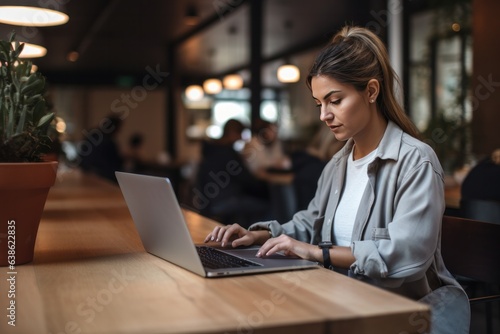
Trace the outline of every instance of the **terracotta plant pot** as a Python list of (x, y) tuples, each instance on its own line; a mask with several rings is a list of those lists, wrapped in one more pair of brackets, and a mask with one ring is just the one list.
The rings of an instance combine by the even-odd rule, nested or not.
[(48, 192), (55, 182), (58, 162), (37, 162), (35, 163), (0, 163), (0, 266), (15, 265), (31, 262), (33, 259), (34, 247), (40, 220), (44, 207)]

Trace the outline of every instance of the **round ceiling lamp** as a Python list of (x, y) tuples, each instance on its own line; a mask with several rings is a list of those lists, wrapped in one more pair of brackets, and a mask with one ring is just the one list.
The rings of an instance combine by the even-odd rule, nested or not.
[(24, 44), (23, 49), (19, 57), (24, 59), (29, 58), (37, 58), (45, 56), (47, 53), (47, 49), (40, 45), (44, 45), (43, 37), (41, 33), (38, 28), (29, 28), (29, 33), (17, 33), (16, 31), (17, 29), (0, 24), (0, 36), (4, 36), (8, 39), (12, 38), (12, 34), (15, 34), (12, 44), (13, 48), (16, 48), (15, 43)]
[(277, 73), (277, 77), (280, 82), (285, 83), (294, 83), (299, 81), (300, 79), (300, 72), (297, 66), (291, 64), (287, 64), (279, 67)]
[(242, 88), (243, 86), (243, 81), (242, 77), (238, 74), (229, 74), (231, 75), (226, 75), (223, 79), (223, 85), (225, 89), (232, 90), (237, 90)]
[(218, 79), (212, 78), (214, 79), (208, 79), (204, 81), (203, 86), (205, 93), (210, 94), (217, 94), (221, 92), (222, 90), (222, 84), (220, 80)]
[[(228, 52), (228, 57), (232, 59), (238, 59), (240, 56), (237, 54), (240, 48), (238, 47), (240, 44), (238, 40), (238, 35), (237, 37), (238, 30), (235, 25), (228, 26), (227, 37), (227, 45), (226, 49)], [(239, 74), (235, 73), (233, 74), (229, 74), (224, 77), (222, 81), (225, 89), (230, 90), (240, 90), (243, 86), (243, 77)]]
[(69, 19), (68, 15), (60, 11), (47, 8), (43, 8), (42, 1), (22, 1), (0, 1), (0, 23), (23, 26), (34, 26), (39, 27), (61, 25), (66, 23)]
[(25, 45), (20, 55), (20, 58), (37, 58), (45, 56), (47, 52), (47, 49), (41, 46), (34, 44), (23, 42), (21, 42)]
[(76, 62), (78, 60), (79, 56), (79, 52), (75, 51), (71, 51), (67, 54), (66, 59), (71, 62)]
[(197, 101), (201, 100), (204, 96), (204, 92), (202, 87), (198, 85), (191, 85), (186, 88), (185, 93), (186, 97), (191, 101)]

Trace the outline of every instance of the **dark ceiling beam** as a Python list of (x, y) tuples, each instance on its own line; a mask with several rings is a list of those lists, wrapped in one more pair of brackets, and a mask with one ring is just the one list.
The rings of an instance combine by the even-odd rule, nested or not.
[(77, 44), (73, 50), (67, 50), (70, 51), (74, 51), (78, 52), (79, 57), (81, 57), (93, 42), (96, 35), (101, 30), (103, 26), (115, 9), (120, 3), (120, 0), (115, 0), (108, 3), (99, 14), (93, 22), (90, 27), (79, 43)]
[(212, 2), (216, 12), (216, 13), (203, 21), (184, 34), (176, 38), (169, 43), (170, 46), (174, 48), (198, 34), (201, 33), (206, 29), (217, 23), (220, 23), (227, 15), (231, 15), (234, 11), (242, 6), (247, 0), (232, 1), (226, 0), (216, 0)]

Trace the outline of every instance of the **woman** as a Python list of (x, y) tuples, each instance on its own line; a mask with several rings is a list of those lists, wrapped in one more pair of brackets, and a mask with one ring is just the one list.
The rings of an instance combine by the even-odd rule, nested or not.
[(389, 62), (385, 46), (373, 33), (366, 29), (357, 27), (344, 27), (317, 57), (307, 79), (322, 120), (340, 141), (347, 141), (345, 146), (326, 165), (320, 178), (315, 196), (306, 210), (296, 213), (291, 221), (282, 225), (275, 221), (254, 224), (247, 230), (235, 225), (215, 228), (205, 240), (220, 241), (223, 246), (262, 244), (257, 256), (268, 256), (279, 251), (322, 263), (327, 267), (344, 269), (349, 275), (402, 295), (432, 304), (432, 333), (468, 333), (470, 314), (467, 296), (445, 267), (440, 252), (440, 238), (441, 220), (445, 209), (443, 174), (439, 161), (431, 148), (418, 139), (418, 132), (404, 112), (395, 96), (393, 85), (397, 79)]

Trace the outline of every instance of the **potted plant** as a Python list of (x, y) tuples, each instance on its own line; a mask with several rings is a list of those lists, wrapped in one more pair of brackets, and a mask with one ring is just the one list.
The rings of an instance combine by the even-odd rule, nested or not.
[(19, 58), (25, 44), (15, 42), (15, 33), (11, 33), (9, 40), (0, 40), (0, 196), (0, 266), (9, 266), (25, 263), (32, 261), (35, 241), (41, 216), (49, 189), (54, 184), (57, 170), (57, 162), (43, 162), (43, 154), (51, 141), (48, 135), (48, 130), (54, 117), (53, 113), (49, 111), (44, 97), (45, 89), (45, 79), (39, 72), (32, 73), (32, 63)]

